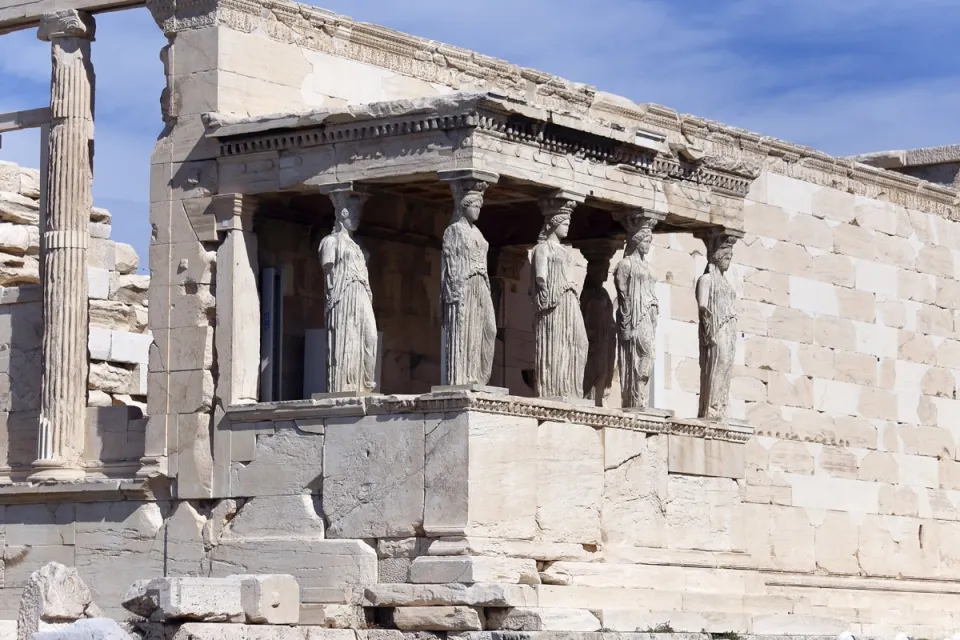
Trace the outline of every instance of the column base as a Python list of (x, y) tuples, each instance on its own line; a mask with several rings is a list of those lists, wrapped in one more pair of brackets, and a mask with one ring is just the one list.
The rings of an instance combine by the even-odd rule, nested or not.
[(28, 481), (33, 482), (62, 481), (70, 481), (82, 479), (86, 477), (86, 473), (84, 469), (80, 467), (70, 466), (60, 462), (47, 460), (37, 460), (31, 466), (36, 470), (28, 476)]

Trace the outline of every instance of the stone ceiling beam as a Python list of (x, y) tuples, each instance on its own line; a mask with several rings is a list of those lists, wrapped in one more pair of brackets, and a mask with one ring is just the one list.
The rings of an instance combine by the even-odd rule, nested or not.
[(0, 35), (27, 28), (39, 26), (42, 17), (47, 14), (51, 14), (67, 10), (75, 10), (93, 13), (140, 7), (146, 4), (143, 0), (0, 0)]

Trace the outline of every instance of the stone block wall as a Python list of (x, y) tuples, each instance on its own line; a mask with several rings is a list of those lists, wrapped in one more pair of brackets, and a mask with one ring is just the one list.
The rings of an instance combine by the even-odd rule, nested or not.
[[(152, 337), (147, 329), (147, 293), (150, 277), (136, 274), (140, 261), (132, 246), (110, 240), (111, 216), (107, 210), (93, 208), (90, 218), (91, 241), (88, 266), (90, 327), (89, 338), (90, 375), (88, 382), (88, 439), (85, 458), (89, 463), (137, 461), (143, 453), (144, 425), (141, 412), (146, 408), (147, 358)], [(0, 472), (24, 471), (35, 458), (40, 402), (42, 319), (40, 267), (39, 171), (0, 161), (0, 297), (0, 416), (6, 428), (0, 429)]]

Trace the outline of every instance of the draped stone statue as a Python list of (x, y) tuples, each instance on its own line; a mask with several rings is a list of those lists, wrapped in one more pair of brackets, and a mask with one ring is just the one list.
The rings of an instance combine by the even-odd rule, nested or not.
[(541, 208), (545, 221), (532, 256), (533, 297), (535, 312), (536, 391), (539, 397), (583, 398), (584, 376), (588, 347), (588, 340), (579, 301), (579, 287), (574, 278), (572, 256), (561, 243), (567, 236), (572, 212), (578, 202), (570, 197), (551, 197), (541, 200)]
[(604, 238), (584, 241), (575, 245), (587, 260), (587, 270), (583, 289), (580, 296), (580, 302), (588, 343), (588, 349), (584, 377), (583, 392), (585, 398), (594, 400), (597, 407), (602, 405), (612, 385), (616, 363), (617, 337), (613, 300), (604, 285), (608, 277), (611, 260), (622, 241)]
[(349, 185), (338, 185), (327, 190), (335, 208), (335, 225), (332, 233), (320, 242), (319, 255), (325, 278), (325, 321), (328, 334), (327, 357), (327, 391), (333, 393), (353, 392), (370, 394), (375, 388), (378, 333), (373, 309), (366, 254), (354, 238), (353, 233), (358, 227), (366, 194), (353, 191)]
[(725, 275), (730, 265), (734, 245), (739, 236), (724, 230), (715, 230), (701, 236), (706, 246), (708, 264), (704, 273), (697, 282), (696, 295), (699, 311), (699, 335), (701, 380), (698, 417), (712, 420), (726, 420), (729, 400), (729, 392), (737, 340), (736, 311), (736, 293)]
[(452, 221), (443, 234), (441, 264), (441, 292), (443, 335), (443, 385), (487, 385), (492, 372), (496, 335), (496, 318), (491, 296), (487, 264), (488, 243), (475, 225), (483, 204), (483, 195), (489, 183), (497, 181), (498, 176), (471, 170), (443, 172), (440, 178), (450, 181), (454, 197), (454, 209)]
[(615, 269), (614, 280), (618, 296), (617, 320), (619, 365), (623, 408), (646, 409), (648, 405), (651, 375), (655, 358), (655, 339), (658, 316), (658, 303), (655, 291), (655, 278), (645, 258), (649, 252), (657, 219), (638, 211), (627, 213), (622, 222), (628, 234), (624, 256)]

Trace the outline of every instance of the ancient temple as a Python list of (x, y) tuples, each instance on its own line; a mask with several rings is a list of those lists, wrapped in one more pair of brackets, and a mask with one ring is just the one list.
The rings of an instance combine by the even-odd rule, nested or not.
[[(37, 189), (37, 272), (31, 295), (39, 389), (30, 411), (9, 407), (0, 493), (5, 539), (0, 618), (16, 620), (22, 595), (57, 572), (33, 573), (51, 560), (76, 568), (109, 618), (148, 617), (129, 628), (176, 638), (392, 636), (423, 632), (483, 640), (514, 630), (533, 640), (656, 633), (943, 637), (956, 631), (960, 568), (951, 544), (960, 519), (960, 462), (956, 432), (960, 237), (955, 147), (844, 158), (609, 94), (530, 69), (308, 7), (275, 0), (145, 3), (170, 43), (161, 54), (167, 82), (152, 161), (148, 359), (123, 369), (143, 379), (147, 405), (114, 394), (110, 413), (92, 409), (96, 396), (91, 261), (102, 255), (89, 218), (95, 13), (127, 4), (92, 0), (40, 8), (0, 3), (0, 29), (33, 28), (52, 45), (51, 104), (0, 121), (43, 128), (48, 161)], [(105, 443), (121, 436), (128, 445), (106, 461), (93, 433)], [(25, 285), (11, 278), (0, 307)]]

